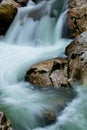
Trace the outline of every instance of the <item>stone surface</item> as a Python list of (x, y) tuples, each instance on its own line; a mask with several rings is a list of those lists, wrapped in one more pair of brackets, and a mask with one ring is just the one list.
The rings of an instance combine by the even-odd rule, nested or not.
[(26, 6), (28, 1), (29, 0), (15, 0), (15, 2), (16, 2), (21, 6)]
[(2, 0), (1, 3), (3, 5), (11, 5), (15, 7), (19, 7), (19, 4), (13, 0)]
[(87, 3), (87, 1), (85, 0), (71, 0), (69, 3), (69, 7), (71, 8), (80, 7), (85, 4)]
[(87, 80), (86, 82), (87, 78), (87, 32), (85, 32), (81, 34), (77, 37), (75, 39), (71, 44), (66, 47), (66, 52), (65, 52), (67, 55), (69, 59), (69, 66), (68, 71), (70, 80), (76, 82), (81, 83), (82, 85), (82, 83), (86, 84)]
[(56, 114), (54, 112), (50, 111), (46, 111), (43, 116), (43, 118), (45, 122), (46, 125), (49, 125), (55, 122), (56, 120)]
[(71, 7), (67, 14), (67, 23), (70, 30), (71, 30), (74, 37), (78, 36), (78, 35), (87, 30), (87, 4), (86, 0), (74, 0), (70, 3), (70, 7)]
[(41, 62), (31, 67), (27, 72), (25, 76), (25, 80), (29, 82), (38, 86), (45, 87), (53, 87), (51, 86), (59, 87), (57, 86), (66, 87), (71, 87), (68, 81), (67, 76), (67, 68), (68, 62), (66, 58), (56, 58), (58, 59), (54, 59), (46, 61)]
[(8, 4), (4, 5), (0, 4), (0, 35), (4, 35), (12, 22), (17, 12), (17, 8), (12, 5), (6, 5)]
[(1, 113), (0, 111), (0, 130), (12, 130), (12, 128), (10, 120), (8, 119), (7, 118), (2, 111)]

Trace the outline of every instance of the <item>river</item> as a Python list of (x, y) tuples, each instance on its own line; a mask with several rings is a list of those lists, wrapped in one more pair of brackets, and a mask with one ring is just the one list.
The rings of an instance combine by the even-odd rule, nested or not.
[[(65, 0), (43, 0), (36, 4), (34, 4), (31, 0), (26, 7), (22, 7), (18, 9), (18, 12), (12, 24), (4, 37), (0, 39), (0, 110), (4, 111), (11, 120), (13, 124), (13, 130), (87, 130), (87, 89), (85, 86), (79, 86), (75, 85), (74, 87), (77, 94), (76, 98), (69, 103), (67, 105), (60, 115), (58, 115), (57, 107), (60, 104), (56, 100), (57, 96), (61, 101), (61, 97), (64, 101), (69, 100), (66, 93), (66, 99), (63, 90), (58, 91), (50, 89), (42, 90), (37, 89), (32, 85), (24, 81), (24, 76), (29, 68), (34, 64), (45, 60), (54, 58), (60, 56), (64, 56), (64, 51), (66, 46), (70, 43), (71, 39), (66, 39), (62, 37), (62, 33), (64, 30), (63, 26), (65, 21), (66, 15), (66, 5)], [(46, 126), (43, 118), (43, 114), (44, 110), (50, 110), (55, 112), (58, 116), (56, 121), (53, 125)]]

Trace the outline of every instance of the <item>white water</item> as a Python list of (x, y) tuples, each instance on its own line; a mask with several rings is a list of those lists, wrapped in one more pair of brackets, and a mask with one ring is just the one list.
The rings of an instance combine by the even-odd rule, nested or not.
[[(69, 99), (68, 94), (65, 95), (64, 92), (66, 90), (58, 90), (60, 91), (46, 89), (48, 90), (39, 90), (34, 88), (34, 86), (28, 83), (24, 82), (24, 76), (29, 67), (38, 62), (44, 60), (49, 59), (60, 56), (63, 54), (65, 47), (69, 44), (69, 40), (62, 39), (60, 36), (61, 36), (62, 29), (62, 23), (61, 26), (58, 24), (56, 15), (53, 15), (56, 17), (50, 17), (52, 11), (54, 7), (54, 5), (58, 5), (57, 6), (54, 11), (58, 16), (61, 11), (61, 9), (59, 9), (59, 5), (63, 5), (60, 7), (62, 8), (63, 6), (65, 1), (63, 0), (59, 1), (55, 0), (56, 1), (52, 0), (48, 1), (44, 1), (39, 4), (36, 5), (28, 3), (28, 6), (24, 8), (20, 8), (17, 15), (16, 16), (5, 37), (0, 42), (0, 97), (0, 110), (4, 111), (7, 115), (12, 121), (14, 129), (17, 130), (33, 130), (31, 129), (40, 130), (76, 130), (86, 130), (87, 126), (86, 121), (87, 121), (86, 114), (84, 110), (84, 106), (86, 110), (87, 105), (86, 100), (87, 98), (82, 95), (86, 94), (86, 88), (82, 89), (78, 87), (77, 91), (79, 95), (74, 101), (70, 103), (58, 118), (56, 123), (52, 125), (42, 128), (38, 128), (45, 125), (45, 123), (43, 119), (43, 113), (48, 110), (53, 111), (57, 116), (58, 108), (56, 107), (60, 106), (62, 100), (66, 103)], [(59, 35), (58, 38), (55, 38), (55, 33)], [(58, 29), (55, 31), (56, 25)], [(62, 19), (58, 19), (62, 22), (63, 23)], [(81, 109), (78, 109), (80, 105)], [(56, 8), (58, 8), (58, 12), (56, 9)], [(58, 97), (58, 101), (56, 100)], [(81, 120), (80, 122), (80, 118), (81, 116)], [(86, 103), (83, 105), (81, 104)]]

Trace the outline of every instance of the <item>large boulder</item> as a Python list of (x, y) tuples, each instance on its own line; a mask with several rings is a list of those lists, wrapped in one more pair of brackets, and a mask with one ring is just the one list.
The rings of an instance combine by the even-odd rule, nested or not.
[(71, 41), (71, 44), (66, 47), (66, 49), (65, 53), (67, 54), (69, 61), (69, 67), (68, 69), (69, 79), (72, 81), (83, 84), (84, 82), (86, 85), (87, 81), (86, 82), (87, 78), (87, 32), (85, 32), (81, 34), (77, 37), (75, 39), (72, 43)]
[(8, 29), (14, 18), (17, 12), (17, 8), (12, 5), (2, 4), (0, 4), (0, 35), (4, 35)]
[(70, 5), (71, 8), (69, 10), (67, 14), (67, 23), (69, 28), (72, 32), (73, 36), (75, 37), (82, 33), (82, 32), (87, 31), (87, 4), (86, 0), (75, 0), (71, 2)]
[(10, 120), (8, 119), (7, 118), (2, 111), (1, 113), (0, 111), (0, 130), (12, 130), (12, 128)]
[(54, 59), (46, 61), (41, 62), (31, 67), (27, 72), (25, 76), (25, 80), (31, 83), (41, 87), (60, 87), (58, 86), (65, 87), (71, 87), (69, 82), (68, 81), (67, 70), (68, 62), (66, 58), (56, 58), (58, 59)]

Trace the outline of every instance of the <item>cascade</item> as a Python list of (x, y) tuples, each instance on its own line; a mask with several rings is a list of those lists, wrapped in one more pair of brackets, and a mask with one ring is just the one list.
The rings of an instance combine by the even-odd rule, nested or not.
[[(68, 104), (66, 108), (65, 108), (58, 117), (58, 113), (57, 107), (59, 106), (59, 101), (61, 101), (61, 97), (65, 101), (69, 100), (66, 92), (66, 97), (65, 99), (64, 90), (59, 88), (59, 92), (53, 89), (44, 89), (40, 90), (36, 88), (32, 85), (24, 81), (24, 76), (29, 67), (30, 67), (34, 64), (45, 60), (54, 58), (59, 56), (63, 53), (65, 48), (68, 44), (70, 39), (63, 39), (61, 35), (63, 28), (63, 22), (62, 18), (65, 17), (64, 6), (65, 8), (65, 0), (38, 0), (38, 4), (35, 4), (30, 0), (26, 7), (19, 8), (18, 12), (13, 22), (7, 32), (5, 37), (2, 39), (0, 39), (0, 71), (1, 69), (0, 78), (0, 110), (4, 111), (6, 115), (10, 118), (13, 124), (13, 130), (86, 130), (87, 126), (87, 115), (86, 111), (87, 105), (87, 89), (76, 85), (76, 90), (78, 95), (72, 102)], [(43, 113), (47, 110), (52, 111), (57, 115), (57, 120), (54, 124), (46, 126), (46, 123), (43, 118)], [(58, 101), (55, 100), (58, 98)], [(60, 25), (61, 22), (61, 27)]]

